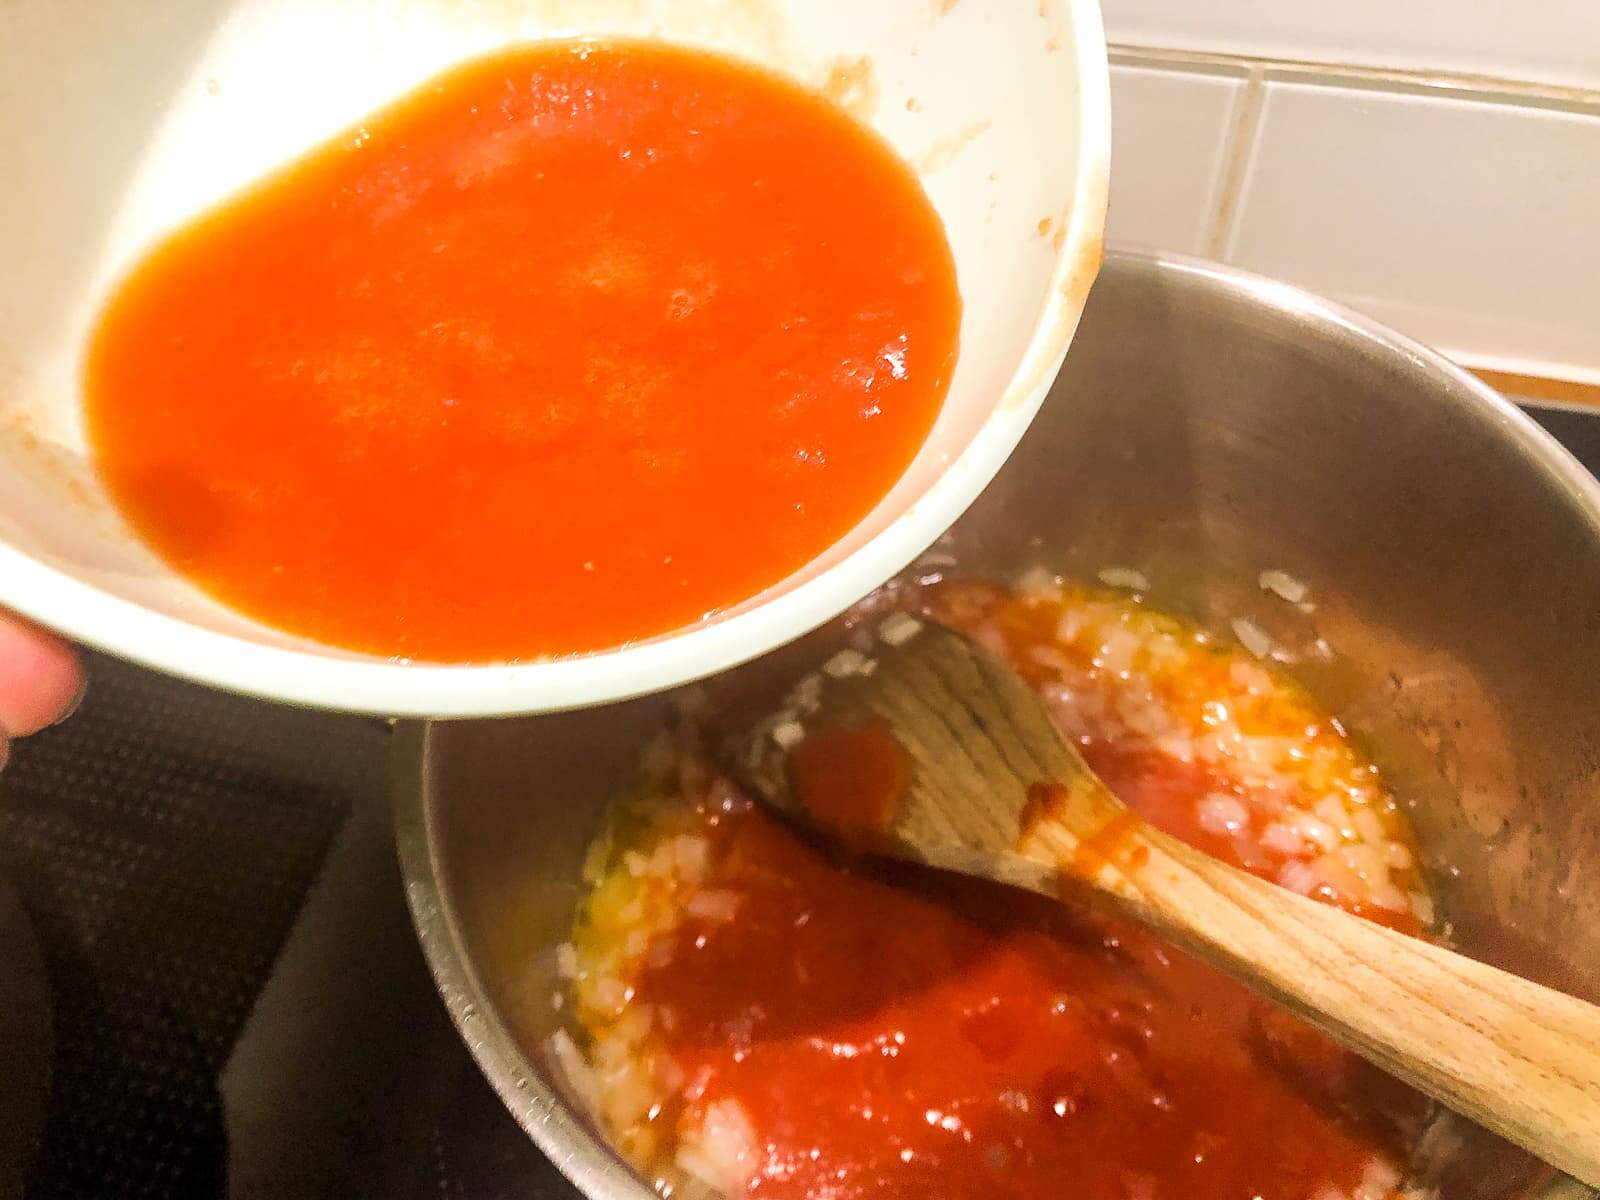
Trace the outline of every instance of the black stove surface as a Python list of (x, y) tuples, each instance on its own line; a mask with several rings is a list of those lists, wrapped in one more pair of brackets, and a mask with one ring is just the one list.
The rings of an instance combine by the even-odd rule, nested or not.
[(382, 723), (307, 713), (228, 696), (99, 657), (90, 660), (91, 692), (74, 719), (19, 746), (0, 783), (0, 868), (20, 896), (49, 991), (48, 1087), (35, 1101), (46, 1113), (23, 1194), (30, 1200), (125, 1197), (556, 1198), (576, 1195), (513, 1124), (460, 1043), (433, 989), (405, 912), (388, 820), (388, 730)]

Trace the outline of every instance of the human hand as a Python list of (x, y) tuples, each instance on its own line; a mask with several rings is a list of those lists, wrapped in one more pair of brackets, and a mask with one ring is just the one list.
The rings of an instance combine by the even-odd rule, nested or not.
[(10, 740), (36, 732), (68, 716), (81, 697), (85, 683), (81, 664), (72, 647), (55, 635), (22, 618), (0, 612), (0, 766), (7, 760)]

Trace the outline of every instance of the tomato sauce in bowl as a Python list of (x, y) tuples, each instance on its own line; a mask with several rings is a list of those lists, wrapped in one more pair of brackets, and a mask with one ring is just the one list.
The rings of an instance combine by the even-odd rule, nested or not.
[(761, 592), (812, 560), (866, 515), (908, 466), (937, 418), (956, 358), (961, 309), (953, 261), (940, 221), (911, 170), (875, 135), (824, 99), (752, 67), (662, 44), (536, 43), (455, 69), (169, 237), (136, 265), (106, 306), (84, 364), (87, 421), (101, 475), (131, 525), (167, 562), (214, 596), (263, 622), (318, 641), (388, 657), (443, 662), (513, 661), (607, 649), (684, 627)]

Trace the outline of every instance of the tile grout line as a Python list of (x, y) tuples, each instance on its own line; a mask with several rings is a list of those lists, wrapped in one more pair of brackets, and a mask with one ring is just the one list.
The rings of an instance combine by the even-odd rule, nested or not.
[(1232, 234), (1237, 206), (1247, 170), (1254, 153), (1265, 96), (1264, 67), (1258, 64), (1251, 67), (1243, 93), (1237, 103), (1224, 149), (1226, 161), (1214, 211), (1204, 244), (1206, 256), (1224, 262), (1228, 238)]
[(1111, 58), (1128, 65), (1231, 71), (1271, 74), (1281, 77), (1321, 77), (1349, 86), (1385, 86), (1424, 93), (1476, 96), (1504, 102), (1523, 102), (1562, 110), (1592, 111), (1600, 105), (1600, 89), (1514, 80), (1492, 76), (1449, 71), (1367, 66), (1324, 61), (1278, 58), (1113, 42), (1109, 47)]

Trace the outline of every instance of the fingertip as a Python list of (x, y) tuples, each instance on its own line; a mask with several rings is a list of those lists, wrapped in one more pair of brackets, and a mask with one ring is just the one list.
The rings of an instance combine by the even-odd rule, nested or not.
[(26, 736), (48, 726), (68, 715), (81, 698), (86, 683), (81, 661), (72, 646), (54, 634), (20, 618), (7, 614), (0, 615), (0, 731), (12, 737)]

